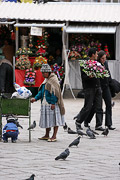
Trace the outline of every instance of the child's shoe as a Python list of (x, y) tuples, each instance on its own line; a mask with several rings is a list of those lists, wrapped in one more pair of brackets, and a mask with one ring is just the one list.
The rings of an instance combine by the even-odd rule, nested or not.
[(16, 140), (12, 140), (12, 143), (16, 143)]
[(2, 142), (7, 143), (8, 143), (8, 140), (5, 140)]

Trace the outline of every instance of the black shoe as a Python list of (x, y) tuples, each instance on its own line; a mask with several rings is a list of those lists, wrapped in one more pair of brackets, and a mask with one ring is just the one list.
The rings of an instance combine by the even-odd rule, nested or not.
[(12, 140), (12, 143), (16, 143), (16, 140)]
[(85, 128), (86, 127), (90, 127), (88, 123), (84, 123)]
[(77, 119), (77, 117), (76, 115), (73, 119), (73, 120)]
[(108, 129), (111, 130), (115, 130), (116, 128), (111, 127), (113, 126), (108, 126)]
[(82, 128), (80, 123), (76, 122), (75, 125), (76, 123), (76, 130), (78, 131), (79, 130), (83, 130), (83, 128)]
[(100, 126), (101, 127), (96, 127), (95, 130), (102, 131), (106, 130), (104, 128)]

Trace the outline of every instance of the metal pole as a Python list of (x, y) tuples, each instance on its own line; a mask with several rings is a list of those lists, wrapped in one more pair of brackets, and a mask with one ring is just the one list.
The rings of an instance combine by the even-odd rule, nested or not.
[(15, 56), (13, 56), (13, 81), (15, 84)]

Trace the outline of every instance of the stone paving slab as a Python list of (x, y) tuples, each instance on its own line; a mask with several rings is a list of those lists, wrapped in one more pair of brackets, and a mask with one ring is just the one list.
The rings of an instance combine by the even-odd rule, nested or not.
[[(37, 138), (44, 135), (45, 130), (40, 128), (39, 127), (40, 106), (40, 102), (35, 102), (32, 106), (32, 112), (31, 110), (32, 117), (32, 123), (35, 119), (37, 123), (36, 129), (32, 131), (32, 141), (30, 144), (28, 141), (28, 118), (20, 118), (19, 121), (23, 127), (20, 131), (19, 137), (17, 143), (11, 143), (11, 140), (7, 143), (0, 142), (0, 180), (23, 180), (29, 177), (33, 173), (36, 175), (35, 180), (52, 180), (56, 179), (61, 180), (99, 180), (120, 180), (120, 169), (119, 165), (120, 159), (120, 100), (115, 98), (115, 105), (113, 108), (113, 124), (117, 129), (109, 133), (108, 137), (101, 136), (101, 132), (97, 132), (100, 134), (97, 138), (92, 140), (87, 137), (83, 137), (80, 139), (80, 143), (78, 147), (70, 147), (70, 154), (68, 158), (64, 161), (60, 160), (55, 162), (55, 157), (65, 150), (68, 146), (77, 136), (76, 134), (69, 134), (64, 131), (62, 127), (59, 128), (58, 137), (57, 135), (58, 142), (53, 142), (41, 141)], [(73, 118), (79, 111), (82, 108), (84, 100), (80, 99), (75, 100), (73, 99), (64, 99), (66, 111), (65, 119), (68, 126), (75, 130), (75, 126)], [(91, 128), (94, 129), (95, 123), (95, 119), (94, 117), (91, 123)], [(6, 121), (3, 117), (3, 125), (5, 125)], [(87, 130), (84, 128), (84, 132)]]

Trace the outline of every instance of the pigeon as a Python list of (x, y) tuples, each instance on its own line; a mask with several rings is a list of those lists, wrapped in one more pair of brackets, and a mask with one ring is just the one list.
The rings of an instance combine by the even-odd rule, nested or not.
[(32, 123), (28, 129), (29, 130), (34, 129), (36, 126), (36, 121), (34, 121), (33, 124)]
[(65, 151), (60, 154), (60, 155), (55, 158), (55, 160), (63, 159), (64, 160), (69, 156), (70, 152), (68, 148), (66, 149), (65, 150)]
[(77, 132), (77, 134), (83, 136), (83, 135), (87, 136), (87, 134), (83, 132), (79, 129)]
[(69, 143), (69, 147), (76, 146), (78, 147), (78, 145), (80, 142), (80, 135), (78, 138), (74, 140), (70, 145)]
[(89, 139), (96, 139), (95, 134), (88, 128), (86, 131), (87, 135), (91, 138)]
[(78, 133), (72, 130), (72, 129), (68, 127), (68, 134), (76, 134)]
[(21, 128), (22, 129), (24, 128), (18, 123), (20, 122), (16, 121), (15, 124), (16, 122), (16, 126)]
[(30, 176), (31, 177), (25, 180), (34, 180), (35, 174), (33, 174)]
[(66, 131), (68, 127), (65, 121), (65, 125), (63, 127), (64, 131)]
[(102, 133), (102, 135), (107, 136), (109, 132), (108, 128), (106, 128)]
[(96, 132), (89, 127), (89, 128), (94, 134), (98, 135), (100, 134)]

